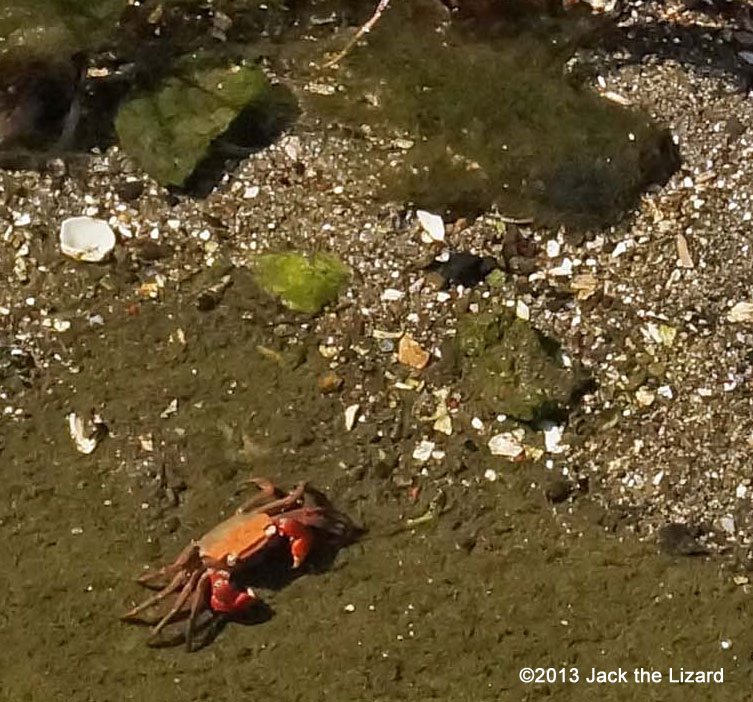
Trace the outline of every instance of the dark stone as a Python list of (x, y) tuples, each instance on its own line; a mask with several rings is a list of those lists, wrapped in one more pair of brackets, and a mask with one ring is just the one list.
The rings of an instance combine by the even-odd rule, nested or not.
[(130, 202), (136, 200), (141, 196), (144, 190), (144, 182), (138, 180), (124, 182), (116, 188), (116, 192), (123, 201)]
[(745, 133), (746, 129), (745, 125), (734, 115), (733, 115), (728, 118), (725, 126), (725, 130), (728, 136), (730, 142), (734, 142)]
[(388, 479), (393, 473), (398, 464), (398, 460), (395, 454), (389, 453), (382, 449), (377, 449), (372, 457), (372, 465), (376, 476), (383, 480)]
[(141, 261), (156, 261), (167, 257), (173, 252), (169, 247), (152, 240), (144, 240), (146, 241), (140, 242), (138, 246), (134, 246), (134, 253)]
[(449, 259), (445, 262), (433, 261), (426, 270), (438, 272), (446, 281), (466, 287), (471, 287), (483, 281), (488, 274), (499, 266), (496, 260), (492, 257), (481, 257), (465, 252), (451, 253)]
[(554, 477), (554, 476), (549, 479), (544, 491), (546, 497), (548, 501), (555, 504), (563, 502), (573, 493), (573, 486), (569, 481), (562, 477)]
[(661, 528), (658, 533), (657, 539), (660, 550), (667, 555), (681, 555), (687, 556), (707, 554), (707, 551), (697, 541), (697, 531), (682, 523), (671, 523)]

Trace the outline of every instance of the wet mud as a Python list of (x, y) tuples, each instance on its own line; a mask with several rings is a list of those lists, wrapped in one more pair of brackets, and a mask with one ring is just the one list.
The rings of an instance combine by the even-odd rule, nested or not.
[[(564, 503), (546, 470), (530, 464), (505, 464), (470, 446), (457, 447), (446, 469), (458, 473), (439, 501), (436, 494), (415, 495), (391, 478), (392, 466), (368, 460), (376, 446), (392, 451), (397, 443), (376, 437), (366, 424), (344, 432), (340, 399), (319, 393), (315, 377), (327, 366), (316, 350), (279, 336), (287, 321), (303, 321), (260, 292), (247, 271), (232, 271), (233, 282), (214, 311), (200, 311), (190, 281), (158, 302), (143, 302), (138, 309), (116, 299), (98, 301), (109, 313), (106, 328), (81, 329), (76, 338), (76, 374), (57, 371), (33, 387), (36, 397), (29, 421), (5, 425), (0, 553), (6, 575), (0, 594), (0, 692), (5, 700), (200, 700), (266, 696), (281, 700), (508, 700), (743, 699), (750, 685), (750, 599), (703, 556), (660, 556), (655, 545), (621, 537), (587, 495)], [(316, 555), (298, 576), (261, 588), (265, 604), (244, 623), (211, 623), (206, 647), (188, 654), (173, 629), (162, 648), (146, 647), (147, 629), (118, 620), (144, 594), (133, 579), (145, 569), (173, 559), (184, 546), (230, 513), (246, 497), (240, 485), (249, 475), (267, 475), (285, 487), (307, 479), (367, 531), (328, 561)], [(517, 675), (522, 666), (578, 667), (584, 676), (593, 668), (725, 668), (725, 682), (719, 686), (650, 685), (522, 684)], [(66, 413), (100, 410), (110, 433), (90, 457), (76, 452), (66, 429)], [(479, 484), (471, 479), (493, 465), (499, 480)], [(438, 502), (429, 519), (409, 524)], [(177, 413), (161, 416), (176, 398)]]

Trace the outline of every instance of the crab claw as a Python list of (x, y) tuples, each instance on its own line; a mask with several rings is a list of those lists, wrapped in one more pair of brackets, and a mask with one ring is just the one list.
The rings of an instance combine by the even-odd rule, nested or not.
[(313, 544), (313, 534), (311, 529), (296, 519), (282, 517), (275, 522), (279, 533), (287, 537), (290, 541), (290, 548), (293, 561), (293, 568), (298, 568), (309, 553)]
[(212, 611), (229, 614), (236, 614), (242, 612), (250, 605), (256, 602), (258, 599), (252, 589), (238, 590), (230, 582), (230, 574), (226, 571), (217, 571), (209, 575), (209, 579), (211, 584), (210, 605)]

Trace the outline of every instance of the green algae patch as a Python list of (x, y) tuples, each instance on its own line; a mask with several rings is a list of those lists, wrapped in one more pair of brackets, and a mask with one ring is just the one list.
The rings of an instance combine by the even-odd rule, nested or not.
[(0, 55), (47, 57), (58, 59), (79, 50), (86, 50), (97, 46), (112, 34), (123, 11), (128, 5), (127, 0), (42, 0), (16, 0), (0, 4), (0, 35), (3, 39), (0, 49)]
[(534, 217), (543, 224), (588, 227), (612, 223), (637, 202), (642, 191), (653, 182), (664, 182), (680, 164), (670, 133), (639, 112), (606, 100), (563, 75), (565, 63), (573, 52), (567, 48), (577, 25), (564, 20), (550, 30), (545, 24), (519, 28), (513, 20), (502, 22), (499, 36), (488, 37), (456, 23), (436, 22), (419, 13), (420, 2), (394, 4), (369, 36), (368, 46), (346, 57), (335, 95), (310, 97), (317, 111), (359, 130), (363, 124), (396, 138), (409, 136), (414, 145), (397, 158), (389, 160), (382, 174), (386, 196), (435, 212), (447, 210), (456, 214), (477, 214), (496, 204), (505, 214)]
[(510, 418), (525, 422), (532, 422), (561, 416), (567, 409), (583, 383), (580, 370), (565, 367), (558, 357), (558, 344), (537, 331), (526, 321), (519, 319), (511, 321), (506, 312), (501, 315), (490, 312), (463, 317), (458, 327), (457, 342), (463, 365), (463, 379), (468, 383), (471, 395), (486, 412), (506, 415)]
[(279, 297), (290, 310), (315, 314), (321, 311), (324, 306), (335, 301), (350, 278), (350, 269), (337, 257), (331, 254), (322, 253), (307, 257), (301, 253), (291, 252), (287, 253), (272, 253), (261, 256), (255, 267), (257, 279), (261, 287), (269, 293)]
[(122, 147), (147, 172), (163, 185), (181, 186), (185, 182), (205, 155), (213, 141), (225, 132), (242, 110), (255, 102), (263, 100), (267, 93), (269, 84), (261, 69), (254, 65), (236, 64), (229, 66), (207, 67), (207, 57), (200, 54), (179, 64), (177, 72), (157, 86), (155, 90), (127, 101), (120, 107), (116, 120), (116, 130)]
[(465, 357), (479, 357), (490, 347), (498, 342), (513, 319), (512, 312), (502, 315), (492, 312), (484, 312), (477, 314), (469, 314), (464, 316), (459, 320), (456, 341), (461, 355)]

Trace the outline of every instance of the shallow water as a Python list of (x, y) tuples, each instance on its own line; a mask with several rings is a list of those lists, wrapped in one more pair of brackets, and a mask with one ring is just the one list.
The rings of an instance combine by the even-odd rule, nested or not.
[(450, 24), (431, 2), (402, 3), (385, 15), (367, 43), (344, 60), (337, 94), (313, 99), (314, 108), (357, 129), (365, 124), (393, 135), (409, 135), (413, 143), (402, 166), (387, 165), (381, 173), (389, 197), (435, 211), (449, 210), (456, 215), (477, 214), (495, 205), (509, 215), (534, 218), (552, 225), (595, 226), (613, 223), (631, 207), (649, 184), (664, 182), (679, 165), (670, 133), (640, 113), (615, 104), (576, 84), (567, 74), (566, 61), (590, 34), (598, 29), (597, 20), (570, 15), (556, 19), (537, 16), (514, 20), (504, 16), (495, 25), (487, 17)]
[[(256, 350), (259, 343), (290, 354), (267, 330), (276, 310), (257, 294), (247, 274), (237, 272), (221, 308), (207, 314), (173, 296), (133, 317), (118, 303), (105, 332), (83, 331), (76, 340), (79, 375), (51, 373), (26, 424), (5, 424), (0, 553), (7, 577), (0, 591), (0, 689), (5, 700), (162, 700), (234, 699), (252, 693), (284, 700), (563, 699), (743, 699), (750, 684), (750, 600), (708, 561), (657, 556), (655, 547), (611, 534), (604, 515), (584, 501), (572, 517), (565, 506), (553, 510), (533, 483), (545, 476), (526, 463), (500, 473), (498, 482), (448, 489), (445, 512), (423, 525), (408, 529), (404, 518), (423, 514), (433, 493), (412, 504), (406, 492), (364, 465), (365, 433), (343, 433), (339, 401), (318, 394), (315, 378), (323, 363), (318, 354), (298, 353), (292, 365), (280, 366)], [(328, 569), (316, 560), (280, 591), (263, 591), (270, 617), (255, 625), (230, 623), (200, 651), (188, 654), (181, 645), (155, 649), (146, 646), (147, 629), (119, 622), (118, 616), (146, 595), (132, 579), (145, 568), (173, 559), (184, 545), (231, 512), (243, 498), (237, 486), (251, 472), (268, 474), (285, 486), (307, 478), (369, 531), (357, 543), (342, 550)], [(517, 678), (522, 665), (591, 668), (725, 668), (725, 684), (706, 687), (566, 684), (524, 685)], [(63, 417), (70, 408), (82, 412), (93, 406), (105, 408), (111, 436), (89, 457), (74, 452)], [(452, 470), (481, 473), (493, 460), (458, 443), (449, 448)], [(185, 331), (186, 347), (167, 341), (178, 326)], [(155, 452), (143, 451), (138, 436), (152, 433)], [(173, 398), (179, 399), (179, 414), (159, 419)], [(723, 637), (735, 643), (730, 651), (719, 648)]]
[[(524, 463), (504, 467), (458, 435), (448, 446), (447, 472), (454, 479), (442, 498), (430, 487), (413, 504), (408, 489), (368, 460), (375, 448), (404, 454), (411, 437), (377, 440), (367, 425), (345, 434), (340, 399), (319, 394), (315, 378), (326, 366), (315, 346), (290, 345), (272, 331), (281, 320), (301, 320), (281, 311), (257, 291), (249, 274), (238, 270), (218, 309), (199, 312), (191, 283), (131, 316), (123, 293), (134, 282), (115, 266), (114, 283), (86, 305), (107, 315), (106, 328), (76, 327), (66, 341), (80, 370), (75, 375), (53, 366), (32, 385), (28, 421), (4, 423), (0, 499), (0, 557), (6, 576), (0, 591), (0, 698), (11, 701), (214, 700), (253, 696), (281, 700), (608, 700), (744, 700), (751, 683), (750, 599), (712, 560), (658, 556), (655, 545), (635, 541), (586, 497), (554, 507), (541, 494), (548, 477), (542, 468)], [(118, 617), (146, 595), (133, 580), (144, 569), (172, 560), (184, 546), (230, 513), (244, 499), (239, 484), (251, 474), (267, 474), (285, 487), (308, 479), (367, 530), (358, 542), (341, 550), (331, 564), (316, 558), (283, 589), (261, 591), (269, 608), (256, 624), (228, 623), (200, 650), (190, 654), (180, 645), (146, 647), (147, 629), (119, 622)], [(583, 679), (592, 668), (660, 670), (666, 680), (655, 684), (520, 683), (518, 675), (523, 666), (577, 667)], [(68, 411), (85, 412), (104, 407), (110, 434), (91, 457), (75, 452), (64, 421)], [(482, 162), (481, 141), (497, 144), (504, 124), (469, 124), (468, 141), (437, 141)], [(666, 682), (669, 667), (724, 669), (724, 684), (689, 686)], [(483, 44), (471, 60), (489, 59), (482, 68), (519, 67), (520, 44), (510, 58)], [(598, 115), (610, 114), (626, 130), (637, 119), (584, 97)], [(411, 528), (405, 519), (424, 516), (432, 503), (446, 505), (431, 519)], [(498, 470), (497, 482), (462, 481), (490, 467)], [(83, 303), (61, 295), (60, 312), (73, 312)], [(486, 92), (472, 108), (487, 113), (495, 106)], [(449, 113), (450, 137), (468, 116)], [(535, 67), (539, 79), (553, 85), (550, 65)], [(409, 102), (402, 125), (418, 128)], [(97, 276), (79, 269), (82, 291)], [(517, 199), (524, 214), (540, 196)], [(159, 416), (177, 398), (178, 414)], [(146, 450), (140, 437), (151, 435), (155, 450)], [(532, 133), (521, 118), (514, 134)], [(428, 121), (435, 119), (437, 103), (427, 104)], [(563, 105), (579, 95), (566, 86)], [(548, 130), (558, 123), (550, 113), (542, 123)], [(458, 90), (458, 75), (450, 75), (447, 84)], [(369, 63), (364, 49), (353, 60)], [(631, 151), (630, 164), (640, 160), (640, 151)], [(175, 343), (180, 328), (188, 343)]]

